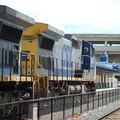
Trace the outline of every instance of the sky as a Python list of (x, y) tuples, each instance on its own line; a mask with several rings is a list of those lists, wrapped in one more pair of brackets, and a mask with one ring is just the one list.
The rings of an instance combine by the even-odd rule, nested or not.
[(46, 23), (51, 25), (63, 31), (67, 34), (67, 33), (74, 34), (120, 34), (120, 0), (0, 0), (0, 4), (8, 6), (31, 17), (35, 19), (36, 22)]

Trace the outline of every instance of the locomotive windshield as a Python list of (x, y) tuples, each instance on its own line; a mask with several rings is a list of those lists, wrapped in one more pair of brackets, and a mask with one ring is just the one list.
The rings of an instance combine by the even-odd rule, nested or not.
[(87, 48), (89, 47), (84, 47), (84, 54), (87, 54), (89, 49)]

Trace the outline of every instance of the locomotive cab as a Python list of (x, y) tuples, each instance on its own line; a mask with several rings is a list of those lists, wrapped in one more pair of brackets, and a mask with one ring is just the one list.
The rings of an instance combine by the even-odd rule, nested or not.
[[(19, 75), (20, 74), (19, 57), (19, 53), (21, 49), (20, 44), (21, 37), (23, 30), (24, 30), (34, 24), (34, 20), (31, 18), (21, 13), (6, 6), (2, 6), (1, 4), (0, 9), (0, 42), (1, 40), (0, 48), (1, 56), (2, 56), (0, 60), (1, 64), (1, 78), (3, 82), (3, 77), (4, 75), (9, 76), (9, 74), (15, 74)], [(4, 70), (2, 69), (5, 68)], [(13, 70), (10, 70), (11, 69)]]
[[(21, 45), (20, 47), (21, 41), (21, 37), (23, 30), (33, 25), (34, 25), (34, 19), (23, 14), (9, 7), (2, 5), (0, 5), (0, 103), (6, 103), (16, 101), (23, 99), (27, 99), (31, 97), (31, 98), (34, 96), (30, 96), (30, 94), (29, 93), (33, 90), (27, 89), (33, 84), (31, 83), (21, 79), (21, 53)], [(4, 117), (5, 118), (10, 117), (17, 116), (18, 112), (19, 112), (18, 108), (18, 104), (17, 104), (13, 106), (9, 105), (5, 107), (3, 106), (0, 107), (0, 118)]]

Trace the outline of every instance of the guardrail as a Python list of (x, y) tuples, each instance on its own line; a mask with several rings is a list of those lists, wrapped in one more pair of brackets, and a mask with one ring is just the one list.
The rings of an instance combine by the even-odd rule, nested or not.
[(9, 120), (61, 120), (69, 118), (75, 115), (80, 115), (80, 114), (85, 112), (108, 104), (116, 101), (120, 99), (120, 89), (114, 89), (110, 90), (100, 91), (87, 93), (70, 95), (60, 96), (53, 97), (47, 98), (38, 99), (30, 100), (19, 101), (8, 103), (6, 103), (0, 104), (0, 118), (3, 120), (7, 120), (5, 119), (9, 118)]

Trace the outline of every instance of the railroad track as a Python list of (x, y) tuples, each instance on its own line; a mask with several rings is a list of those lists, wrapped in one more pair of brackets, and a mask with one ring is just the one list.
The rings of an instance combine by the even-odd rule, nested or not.
[(120, 108), (117, 109), (110, 113), (100, 118), (99, 120), (120, 120)]

